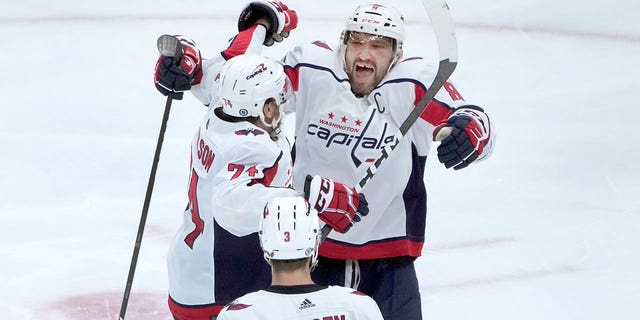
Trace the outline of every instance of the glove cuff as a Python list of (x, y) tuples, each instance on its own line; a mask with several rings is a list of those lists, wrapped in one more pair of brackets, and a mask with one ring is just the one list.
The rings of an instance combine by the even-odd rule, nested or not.
[(331, 179), (323, 178), (319, 176), (313, 176), (307, 175), (304, 187), (305, 197), (308, 200), (311, 207), (321, 213), (327, 209), (331, 202), (333, 198), (334, 189), (335, 187), (333, 182)]

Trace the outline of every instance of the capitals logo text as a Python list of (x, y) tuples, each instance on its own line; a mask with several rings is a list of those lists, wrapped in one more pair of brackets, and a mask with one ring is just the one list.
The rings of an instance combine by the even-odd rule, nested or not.
[(364, 161), (369, 162), (375, 159), (360, 159), (356, 156), (357, 152), (360, 148), (365, 149), (382, 149), (386, 145), (394, 142), (394, 133), (388, 133), (388, 123), (383, 122), (380, 134), (375, 136), (366, 134), (374, 114), (373, 112), (371, 116), (362, 129), (336, 123), (322, 119), (316, 124), (312, 123), (307, 126), (307, 134), (316, 138), (324, 141), (324, 147), (329, 148), (341, 145), (350, 147), (351, 159), (357, 168)]

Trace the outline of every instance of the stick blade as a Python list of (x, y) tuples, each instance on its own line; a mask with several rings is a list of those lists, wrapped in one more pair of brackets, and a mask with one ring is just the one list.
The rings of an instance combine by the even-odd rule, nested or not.
[(157, 47), (159, 52), (162, 56), (171, 57), (175, 57), (181, 54), (182, 48), (181, 44), (179, 40), (176, 36), (170, 35), (165, 35), (160, 36), (157, 40)]
[(449, 6), (445, 0), (422, 0), (423, 5), (431, 21), (434, 30), (439, 30), (435, 33), (438, 45), (440, 61), (448, 59), (452, 63), (456, 63), (458, 60), (458, 52), (456, 36), (452, 17)]

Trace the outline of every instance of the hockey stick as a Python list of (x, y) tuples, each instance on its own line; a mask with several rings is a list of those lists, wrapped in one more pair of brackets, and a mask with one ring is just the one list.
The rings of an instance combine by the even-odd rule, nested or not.
[[(128, 277), (124, 293), (120, 311), (119, 319), (124, 320), (131, 290), (141, 244), (151, 197), (154, 185), (156, 172), (158, 164), (163, 141), (173, 99), (167, 95), (164, 112), (151, 170), (150, 176), (148, 182), (146, 193), (135, 244), (129, 270)], [(157, 41), (157, 46), (161, 55), (165, 56), (174, 57), (182, 52), (182, 48), (178, 39), (173, 36), (167, 35), (162, 35)]]
[[(380, 167), (382, 163), (386, 160), (413, 125), (447, 80), (454, 71), (457, 65), (458, 55), (458, 50), (453, 20), (448, 5), (445, 0), (422, 0), (423, 5), (429, 17), (436, 36), (440, 62), (436, 76), (424, 95), (401, 125), (397, 133), (395, 134), (393, 143), (388, 145), (384, 146), (379, 157), (367, 168), (366, 173), (354, 188), (359, 193), (367, 183), (375, 174)], [(325, 240), (332, 229), (329, 225), (325, 225), (322, 229), (322, 240)]]

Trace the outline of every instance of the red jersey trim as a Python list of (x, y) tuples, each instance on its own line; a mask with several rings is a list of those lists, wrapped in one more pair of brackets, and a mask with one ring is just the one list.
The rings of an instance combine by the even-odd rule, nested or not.
[(181, 320), (210, 320), (212, 316), (217, 317), (226, 304), (227, 303), (216, 303), (204, 305), (195, 305), (193, 306), (180, 304), (175, 301), (169, 296), (168, 300), (168, 304), (170, 311), (175, 318)]
[(294, 68), (286, 66), (285, 65), (284, 71), (288, 78), (293, 90), (297, 92), (299, 87), (299, 65)]
[[(435, 99), (433, 99), (427, 106), (423, 112), (421, 113), (420, 118), (435, 126), (439, 125), (442, 121), (446, 121), (448, 118), (454, 111), (451, 107)], [(415, 96), (414, 105), (417, 105), (427, 91), (421, 86), (415, 84), (414, 89)]]
[(406, 239), (389, 240), (385, 241), (369, 243), (361, 245), (350, 244), (331, 239), (326, 239), (321, 245), (319, 249), (319, 255), (328, 258), (345, 260), (349, 259), (354, 260), (360, 260), (386, 258), (405, 256), (417, 257), (421, 256), (424, 241), (413, 241)]
[(264, 185), (265, 186), (269, 187), (275, 178), (278, 172), (279, 166), (279, 162), (283, 155), (283, 152), (280, 152), (280, 154), (276, 160), (273, 166), (263, 169), (263, 173), (264, 177), (260, 179), (253, 179), (249, 185), (253, 185), (259, 183)]
[(244, 54), (252, 42), (254, 30), (259, 26), (257, 24), (252, 26), (247, 29), (240, 32), (234, 37), (230, 44), (228, 48), (221, 52), (221, 55), (227, 60), (228, 60), (236, 56)]

